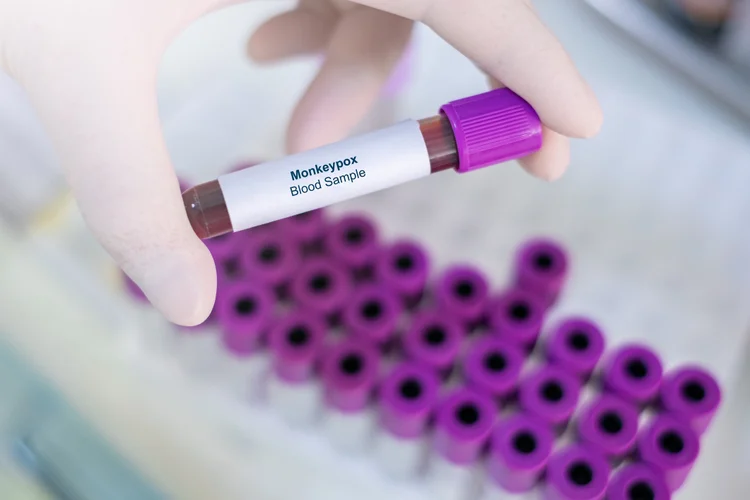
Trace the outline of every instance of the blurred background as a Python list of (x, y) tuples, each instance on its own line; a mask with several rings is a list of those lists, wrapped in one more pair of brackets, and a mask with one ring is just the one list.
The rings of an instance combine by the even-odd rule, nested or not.
[[(381, 223), (385, 236), (412, 236), (429, 247), (438, 266), (465, 260), (486, 270), (495, 285), (504, 283), (513, 249), (525, 238), (542, 233), (557, 238), (570, 249), (574, 264), (568, 291), (556, 314), (578, 312), (593, 316), (604, 325), (613, 344), (641, 339), (656, 347), (667, 363), (697, 362), (714, 371), (725, 391), (725, 403), (693, 474), (677, 499), (746, 498), (750, 479), (750, 247), (750, 0), (535, 0), (540, 15), (561, 40), (604, 104), (605, 126), (598, 138), (574, 144), (570, 173), (552, 186), (529, 178), (510, 164), (464, 176), (440, 175), (331, 208), (335, 212), (363, 209)], [(125, 499), (148, 498), (349, 498), (360, 491), (336, 484), (336, 462), (304, 491), (287, 479), (290, 469), (310, 476), (309, 463), (289, 449), (270, 450), (257, 442), (233, 404), (223, 404), (193, 378), (181, 375), (167, 355), (156, 355), (140, 343), (144, 326), (138, 306), (124, 290), (120, 274), (85, 229), (56, 166), (54, 156), (20, 89), (0, 74), (0, 419), (0, 497), (5, 498)], [(291, 6), (291, 2), (258, 0), (208, 16), (185, 32), (164, 56), (158, 91), (165, 135), (178, 173), (189, 182), (203, 182), (234, 166), (283, 156), (284, 133), (291, 109), (320, 62), (313, 58), (259, 68), (245, 59), (245, 39), (264, 19)], [(472, 64), (428, 30), (418, 26), (396, 90), (385, 94), (361, 129), (384, 126), (399, 119), (431, 116), (443, 102), (485, 90), (485, 78)], [(404, 493), (363, 478), (374, 498)]]

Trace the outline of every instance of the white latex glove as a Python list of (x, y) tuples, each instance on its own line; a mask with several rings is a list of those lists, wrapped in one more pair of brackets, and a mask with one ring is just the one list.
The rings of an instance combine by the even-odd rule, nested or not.
[[(99, 241), (169, 320), (186, 326), (201, 323), (211, 311), (216, 289), (216, 273), (209, 252), (191, 230), (161, 132), (155, 91), (157, 67), (164, 51), (173, 38), (198, 17), (239, 0), (0, 0), (0, 66), (24, 86), (55, 146), (80, 209)], [(516, 91), (533, 105), (545, 124), (544, 150), (523, 161), (529, 171), (545, 179), (560, 176), (568, 161), (568, 137), (589, 137), (598, 131), (602, 116), (596, 100), (555, 38), (544, 28), (527, 0), (302, 0), (297, 9), (272, 20), (258, 30), (251, 42), (251, 54), (260, 59), (276, 59), (297, 53), (327, 51), (326, 62), (296, 111), (291, 124), (289, 144), (294, 151), (340, 139), (365, 114), (407, 43), (413, 19), (425, 23), (498, 81)], [(317, 128), (324, 114), (328, 127)]]

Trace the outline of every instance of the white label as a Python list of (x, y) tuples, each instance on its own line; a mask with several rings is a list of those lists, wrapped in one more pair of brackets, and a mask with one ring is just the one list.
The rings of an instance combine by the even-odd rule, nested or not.
[(224, 175), (218, 178), (235, 232), (360, 196), (429, 175), (430, 167), (428, 152), (417, 121), (411, 120), (383, 129), (319, 148)]

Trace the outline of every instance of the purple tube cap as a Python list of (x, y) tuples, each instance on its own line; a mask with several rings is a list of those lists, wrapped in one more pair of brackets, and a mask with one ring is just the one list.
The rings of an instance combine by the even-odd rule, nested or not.
[(533, 346), (539, 336), (544, 318), (544, 307), (538, 298), (532, 293), (517, 289), (513, 289), (503, 293), (497, 298), (491, 301), (488, 307), (489, 324), (492, 333), (510, 342), (529, 348)]
[(667, 414), (661, 414), (655, 418), (643, 429), (638, 438), (637, 446), (640, 459), (660, 470), (664, 473), (668, 488), (672, 491), (676, 491), (683, 483), (700, 452), (700, 445), (698, 436), (688, 425)]
[(646, 346), (638, 344), (628, 344), (620, 347), (610, 354), (605, 363), (603, 377), (605, 389), (619, 396), (624, 399), (640, 405), (650, 402), (657, 396), (662, 379), (663, 371), (662, 362), (655, 352)]
[(254, 280), (272, 286), (279, 286), (290, 281), (301, 264), (301, 253), (299, 247), (290, 240), (283, 237), (280, 233), (268, 231), (257, 234), (247, 242), (241, 252), (242, 265), (247, 279)]
[(706, 431), (721, 402), (721, 390), (715, 378), (705, 370), (696, 366), (685, 366), (667, 373), (663, 381), (660, 392), (661, 405), (666, 411), (672, 413), (675, 417), (688, 422), (699, 435)]
[(328, 348), (323, 358), (322, 377), (325, 389), (325, 398), (328, 405), (336, 410), (346, 413), (358, 412), (366, 408), (370, 400), (377, 381), (379, 370), (379, 355), (375, 348), (368, 343), (350, 338)]
[(342, 218), (330, 227), (325, 238), (325, 246), (331, 256), (348, 267), (358, 269), (373, 263), (379, 250), (379, 237), (377, 227), (368, 217), (357, 215), (350, 215)]
[(379, 254), (376, 262), (375, 273), (376, 279), (403, 297), (412, 297), (422, 293), (428, 280), (429, 270), (429, 261), (427, 253), (422, 246), (415, 242), (403, 240), (391, 245)]
[(327, 324), (316, 315), (302, 311), (294, 311), (275, 322), (269, 333), (269, 343), (273, 358), (273, 370), (280, 379), (293, 383), (308, 380), (313, 374), (323, 348), (323, 344), (327, 330)]
[(303, 244), (310, 244), (323, 237), (327, 227), (327, 223), (324, 210), (320, 209), (306, 212), (282, 219), (277, 222), (277, 229), (280, 234), (296, 242)]
[(666, 484), (662, 475), (656, 470), (650, 466), (642, 463), (633, 463), (625, 466), (614, 474), (610, 481), (607, 491), (607, 500), (671, 500), (671, 494)]
[(464, 329), (454, 318), (446, 314), (435, 311), (422, 311), (414, 315), (412, 322), (403, 340), (403, 348), (408, 358), (440, 371), (448, 370), (452, 367), (459, 353), (464, 334)]
[(274, 300), (271, 293), (264, 287), (257, 283), (236, 283), (229, 286), (217, 297), (216, 316), (221, 329), (224, 345), (233, 353), (239, 355), (246, 355), (256, 350), (262, 339), (263, 334), (272, 317), (274, 309)]
[(489, 290), (489, 285), (484, 274), (473, 266), (465, 265), (455, 265), (445, 270), (438, 280), (435, 292), (438, 306), (463, 321), (474, 322), (479, 320), (485, 311)]
[(380, 417), (382, 426), (390, 433), (400, 438), (409, 439), (416, 438), (423, 435), (429, 419), (435, 408), (438, 397), (440, 384), (436, 374), (428, 368), (407, 362), (396, 366), (383, 381), (380, 386), (378, 394), (380, 403)]
[(580, 377), (586, 378), (591, 374), (600, 360), (605, 348), (605, 338), (600, 328), (593, 322), (584, 318), (569, 318), (557, 325), (551, 334), (546, 344), (546, 356), (549, 362), (558, 366)]
[(603, 498), (608, 484), (610, 467), (605, 457), (599, 453), (583, 446), (573, 444), (553, 454), (548, 464), (546, 482), (546, 500), (599, 500)]
[(584, 408), (578, 422), (577, 428), (579, 441), (609, 457), (616, 458), (622, 457), (634, 450), (638, 429), (639, 412), (633, 405), (608, 394), (601, 394)]
[(580, 381), (568, 373), (556, 367), (548, 365), (538, 368), (523, 379), (520, 384), (519, 395), (519, 401), (521, 408), (529, 414), (549, 423), (554, 426), (566, 423), (572, 415), (579, 401), (581, 386)]
[(473, 344), (467, 354), (463, 364), (464, 376), (468, 386), (494, 397), (506, 397), (517, 389), (519, 378), (525, 359), (524, 353), (516, 346), (501, 339), (490, 337), (482, 337)]
[(341, 309), (349, 297), (351, 292), (352, 284), (348, 273), (335, 263), (323, 257), (317, 257), (303, 263), (293, 280), (291, 286), (291, 294), (294, 300), (304, 309), (308, 309), (324, 315), (334, 314)]
[(373, 284), (369, 284), (357, 289), (347, 303), (343, 312), (343, 326), (351, 335), (380, 344), (384, 343), (391, 339), (395, 332), (402, 310), (401, 302), (385, 287)]
[(498, 410), (490, 398), (466, 388), (460, 388), (453, 391), (439, 404), (436, 416), (435, 449), (447, 460), (458, 465), (467, 465), (473, 463), (478, 457), (484, 445), (488, 439), (497, 417)]
[(516, 277), (518, 286), (536, 292), (546, 293), (550, 291), (557, 292), (563, 287), (568, 270), (568, 257), (563, 247), (559, 244), (549, 239), (539, 238), (527, 242), (519, 248), (516, 258)]
[(522, 157), (539, 150), (542, 144), (542, 128), (540, 119), (532, 107), (519, 96), (507, 88), (503, 88), (451, 102), (442, 107), (441, 111), (448, 119), (453, 130), (457, 146), (459, 159), (458, 172), (462, 173)]

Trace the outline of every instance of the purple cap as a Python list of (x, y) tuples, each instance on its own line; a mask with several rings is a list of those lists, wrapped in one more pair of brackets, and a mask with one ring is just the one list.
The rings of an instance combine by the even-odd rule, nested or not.
[(217, 297), (216, 314), (222, 333), (222, 340), (227, 349), (237, 355), (246, 355), (256, 351), (262, 341), (263, 335), (273, 315), (274, 303), (273, 297), (269, 290), (257, 283), (247, 282), (243, 283), (235, 283), (229, 286)]
[(352, 413), (365, 409), (369, 402), (377, 381), (379, 370), (379, 354), (369, 343), (348, 339), (329, 347), (324, 355), (322, 370), (322, 378), (324, 383), (326, 404), (331, 407), (341, 412)]
[(580, 381), (568, 373), (556, 367), (548, 365), (539, 368), (521, 380), (519, 392), (519, 401), (521, 408), (529, 414), (555, 426), (565, 425), (573, 414), (580, 397), (581, 385)]
[(403, 339), (403, 348), (407, 357), (412, 360), (434, 369), (441, 374), (445, 374), (452, 369), (460, 350), (462, 340), (465, 334), (462, 326), (453, 318), (446, 314), (435, 311), (423, 311), (415, 314), (411, 324)]
[(317, 257), (304, 262), (291, 283), (291, 294), (293, 299), (303, 308), (325, 316), (332, 316), (340, 312), (350, 295), (352, 286), (350, 276), (339, 266), (335, 264), (330, 260), (321, 257)]
[(257, 234), (246, 243), (241, 251), (241, 261), (245, 276), (249, 279), (271, 287), (277, 287), (287, 284), (292, 278), (301, 264), (301, 253), (299, 247), (292, 241), (282, 236), (277, 232), (268, 231)]
[(516, 346), (501, 339), (490, 337), (484, 337), (477, 340), (470, 348), (463, 363), (463, 370), (467, 385), (479, 391), (494, 397), (504, 398), (512, 394), (517, 389), (519, 378), (525, 359), (523, 352)]
[(423, 435), (436, 405), (439, 387), (439, 381), (435, 373), (428, 368), (407, 362), (396, 366), (383, 381), (380, 386), (378, 395), (380, 403), (380, 419), (382, 427), (396, 437), (407, 439), (417, 438)]
[(332, 225), (327, 232), (324, 245), (332, 258), (347, 267), (356, 271), (360, 271), (373, 264), (379, 250), (378, 231), (376, 227), (370, 219), (364, 216), (350, 215), (344, 217)]
[(568, 268), (568, 257), (562, 246), (550, 239), (536, 239), (525, 243), (519, 249), (516, 256), (515, 269), (515, 283), (517, 287), (537, 294), (543, 301), (546, 307), (552, 305), (557, 299), (563, 288), (566, 280)]
[(385, 287), (373, 284), (367, 284), (355, 290), (353, 294), (349, 299), (343, 311), (342, 322), (346, 331), (354, 336), (371, 341), (379, 345), (386, 343), (394, 336), (402, 310), (401, 302)]
[(529, 350), (533, 348), (540, 334), (544, 318), (544, 308), (536, 296), (523, 290), (514, 289), (505, 292), (497, 298), (490, 301), (488, 308), (488, 320), (491, 331), (496, 335), (510, 342), (520, 345)]
[(586, 405), (578, 419), (577, 425), (578, 441), (610, 458), (617, 459), (623, 458), (634, 449), (638, 430), (639, 411), (633, 405), (609, 394), (602, 394)]
[(599, 453), (580, 445), (571, 445), (553, 454), (548, 464), (544, 499), (549, 500), (599, 500), (603, 498), (608, 484), (610, 467), (605, 457)]
[(457, 170), (461, 173), (519, 158), (539, 150), (542, 144), (542, 128), (540, 119), (532, 107), (518, 95), (505, 87), (448, 103), (441, 108), (441, 113), (448, 118), (455, 137), (459, 158), (459, 165)]
[(489, 455), (487, 461), (487, 471), (489, 476), (497, 485), (511, 493), (521, 493), (531, 490), (538, 482), (546, 466), (552, 451), (555, 439), (553, 432), (547, 424), (519, 412), (502, 421), (496, 426), (491, 438)]
[(705, 370), (696, 366), (685, 366), (669, 372), (664, 378), (660, 392), (660, 402), (665, 411), (672, 413), (676, 418), (686, 421), (700, 436), (706, 431), (714, 417), (721, 403), (721, 390), (715, 378)]
[(300, 311), (295, 311), (277, 320), (270, 330), (269, 339), (274, 373), (282, 380), (292, 383), (306, 381), (313, 376), (320, 356), (327, 331), (327, 326), (323, 320), (317, 316), (308, 312)]
[(429, 276), (429, 263), (428, 254), (420, 244), (412, 241), (404, 240), (396, 242), (380, 252), (375, 264), (375, 279), (391, 289), (406, 301), (409, 306), (413, 305), (421, 299)]
[(279, 220), (276, 225), (278, 232), (282, 235), (296, 242), (306, 246), (311, 245), (322, 239), (327, 228), (327, 223), (323, 209), (309, 211)]
[(662, 379), (663, 370), (661, 361), (656, 353), (648, 347), (638, 344), (628, 344), (620, 347), (610, 354), (605, 361), (602, 376), (605, 389), (619, 396), (623, 399), (634, 403), (638, 405), (642, 405), (650, 402), (657, 396)]
[(437, 306), (464, 322), (472, 324), (481, 320), (486, 308), (487, 299), (489, 291), (489, 285), (484, 274), (473, 266), (463, 265), (457, 265), (446, 269), (438, 279), (435, 290)]
[(686, 480), (700, 451), (699, 439), (696, 433), (686, 424), (669, 415), (663, 414), (653, 419), (640, 433), (637, 443), (638, 453), (641, 460), (653, 466), (662, 472), (668, 487), (671, 492), (678, 490)]
[(436, 416), (436, 428), (434, 436), (434, 443), (435, 451), (448, 461), (458, 465), (469, 465), (477, 460), (490, 434), (497, 417), (498, 410), (489, 397), (465, 388), (454, 389), (441, 403), (440, 401)]
[(651, 466), (641, 463), (633, 463), (624, 466), (614, 474), (610, 481), (607, 491), (607, 500), (671, 500), (671, 494), (662, 475)]
[(605, 349), (605, 338), (600, 328), (594, 323), (584, 318), (569, 318), (557, 325), (546, 342), (546, 356), (549, 362), (556, 365), (577, 376), (586, 379), (591, 375), (599, 361)]

